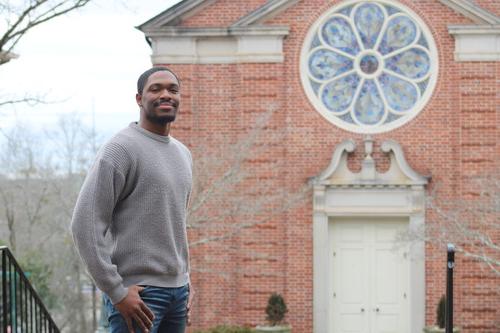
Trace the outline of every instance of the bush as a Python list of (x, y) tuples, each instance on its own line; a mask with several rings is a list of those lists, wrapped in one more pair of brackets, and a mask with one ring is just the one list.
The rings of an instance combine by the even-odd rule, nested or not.
[(288, 311), (288, 310), (283, 297), (279, 294), (273, 293), (268, 300), (268, 304), (266, 308), (267, 319), (272, 326), (279, 324), (284, 320), (285, 315)]
[(244, 327), (234, 326), (220, 325), (218, 326), (205, 331), (196, 331), (193, 333), (251, 333), (255, 332), (252, 329)]
[(439, 304), (438, 302), (437, 310), (436, 315), (437, 313), (437, 321), (436, 323), (439, 328), (445, 328), (445, 321), (446, 303), (446, 299), (444, 295), (440, 298)]

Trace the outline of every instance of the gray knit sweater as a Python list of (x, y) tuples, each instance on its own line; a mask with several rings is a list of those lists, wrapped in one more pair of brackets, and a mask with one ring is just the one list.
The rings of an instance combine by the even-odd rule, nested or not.
[(131, 285), (148, 285), (162, 287), (179, 287), (189, 282), (189, 264), (186, 228), (186, 209), (192, 185), (192, 161), (190, 152), (183, 144), (170, 136), (157, 135), (142, 128), (133, 122), (129, 127), (121, 131), (102, 147), (84, 182), (75, 207), (71, 226), (74, 240), (79, 253), (96, 284), (116, 304), (127, 295), (127, 287)]

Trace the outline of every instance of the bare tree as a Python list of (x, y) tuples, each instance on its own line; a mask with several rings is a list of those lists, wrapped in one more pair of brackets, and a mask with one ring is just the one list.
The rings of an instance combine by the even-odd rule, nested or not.
[[(37, 142), (37, 137), (27, 130), (26, 126), (19, 124), (13, 127), (9, 132), (1, 131), (4, 143), (0, 155), (0, 160), (2, 164), (3, 177), (0, 181), (0, 197), (3, 210), (3, 214), (7, 222), (7, 226), (9, 231), (9, 243), (14, 252), (17, 247), (16, 230), (22, 230), (24, 234), (28, 235), (24, 241), (31, 244), (31, 231), (35, 224), (41, 219), (42, 209), (42, 203), (46, 200), (48, 187), (47, 182), (43, 178), (44, 169), (43, 164), (40, 160), (43, 158), (43, 145)], [(20, 229), (17, 223), (21, 218), (25, 223), (23, 225), (24, 229)]]
[[(92, 0), (24, 0), (18, 1), (0, 0), (0, 18), (4, 21), (0, 26), (0, 66), (6, 64), (12, 60), (18, 58), (18, 54), (14, 52), (15, 48), (24, 36), (25, 36), (33, 29), (40, 25), (87, 5)], [(0, 96), (0, 107), (22, 103), (26, 103), (30, 105), (47, 102), (43, 96), (26, 94), (23, 96)]]
[(60, 301), (67, 310), (57, 318), (61, 329), (73, 332), (85, 333), (89, 331), (90, 321), (90, 313), (95, 300), (87, 292), (92, 286), (92, 280), (83, 267), (80, 259), (74, 248), (69, 228), (74, 206), (86, 173), (100, 144), (101, 139), (94, 127), (85, 125), (77, 112), (68, 114), (60, 115), (54, 130), (45, 132), (47, 138), (51, 145), (55, 159), (52, 164), (57, 176), (52, 178), (51, 187), (55, 200), (52, 206), (53, 210), (53, 218), (57, 220), (56, 227), (58, 231), (58, 239), (53, 241), (54, 248), (65, 248), (64, 252), (60, 251), (54, 269), (59, 276), (66, 277), (54, 287), (61, 296)]
[(499, 242), (500, 228), (500, 174), (493, 174), (488, 176), (471, 179), (467, 192), (463, 194), (461, 198), (451, 199), (440, 198), (437, 194), (439, 188), (435, 188), (429, 196), (427, 202), (427, 206), (432, 220), (421, 229), (412, 231), (408, 236), (410, 241), (417, 240), (423, 241), (443, 247), (448, 242), (454, 243), (458, 252), (467, 257), (484, 264), (496, 275), (500, 275), (500, 246)]
[(14, 52), (14, 48), (27, 33), (34, 28), (57, 17), (68, 13), (74, 10), (83, 7), (92, 0), (29, 0), (12, 2), (7, 0), (0, 1), (0, 16), (4, 17), (5, 23), (4, 30), (0, 38), (0, 66), (17, 57)]
[[(259, 166), (255, 167), (255, 161), (266, 161), (273, 170), (279, 170), (285, 162), (274, 156), (274, 151), (285, 138), (285, 131), (271, 128), (272, 118), (276, 115), (275, 108), (271, 107), (256, 119), (256, 120), (242, 136), (231, 142), (228, 136), (213, 134), (211, 142), (194, 147), (193, 151), (194, 159), (194, 179), (192, 199), (188, 211), (188, 228), (194, 230), (203, 230), (204, 236), (190, 243), (190, 247), (194, 247), (212, 242), (219, 242), (223, 240), (230, 239), (240, 234), (242, 230), (267, 223), (288, 210), (298, 202), (302, 201), (309, 192), (310, 187), (307, 181), (300, 189), (291, 193), (280, 188), (272, 186), (273, 181), (268, 177), (259, 177), (259, 173), (270, 172)], [(214, 146), (213, 141), (218, 142)]]
[(14, 252), (16, 251), (16, 244), (17, 246), (15, 224), (16, 218), (14, 202), (14, 198), (11, 192), (5, 184), (6, 180), (2, 178), (0, 188), (0, 196), (2, 200), (3, 212), (6, 221), (7, 229), (9, 233), (8, 243)]
[(0, 142), (0, 229), (7, 231), (10, 238), (6, 239), (20, 261), (33, 262), (25, 259), (35, 253), (40, 254), (35, 264), (49, 268), (53, 278), (47, 279), (47, 295), (52, 302), (48, 302), (57, 310), (52, 312), (60, 328), (64, 331), (82, 333), (89, 331), (92, 297), (88, 292), (91, 283), (75, 251), (69, 230), (69, 225), (74, 205), (86, 171), (99, 144), (99, 139), (95, 129), (87, 127), (77, 114), (61, 115), (57, 127), (50, 132), (35, 133), (30, 126), (18, 124), (8, 131), (3, 131)]
[(99, 137), (94, 128), (89, 128), (83, 123), (81, 115), (77, 113), (61, 114), (57, 121), (57, 126), (52, 130), (44, 132), (49, 140), (53, 149), (52, 155), (56, 158), (54, 166), (59, 173), (68, 177), (72, 177), (75, 173), (80, 175), (84, 174), (90, 165), (90, 163), (96, 153), (97, 141), (99, 141)]

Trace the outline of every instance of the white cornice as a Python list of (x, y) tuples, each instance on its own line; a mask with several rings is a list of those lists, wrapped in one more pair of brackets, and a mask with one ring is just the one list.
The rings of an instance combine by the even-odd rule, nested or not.
[(283, 62), (284, 58), (282, 45), (283, 39), (289, 32), (288, 27), (253, 27), (212, 28), (208, 29), (172, 27), (161, 29), (154, 29), (147, 31), (146, 35), (150, 40), (153, 51), (152, 64), (216, 64), (239, 63), (278, 63)]
[(473, 3), (466, 0), (439, 0), (440, 2), (454, 10), (459, 13), (469, 18), (478, 24), (500, 24), (500, 18), (492, 13), (478, 6)]
[(231, 26), (247, 26), (255, 24), (259, 24), (283, 11), (297, 3), (300, 0), (271, 0), (262, 6), (251, 12), (247, 15), (241, 18)]
[(181, 20), (189, 17), (194, 15), (200, 11), (207, 6), (216, 1), (217, 0), (184, 0), (169, 8), (155, 16), (147, 21), (136, 27), (138, 29), (142, 31), (149, 29), (153, 27), (170, 26), (174, 26), (179, 24)]
[[(243, 17), (233, 24), (233, 26), (245, 26), (257, 23), (262, 23), (269, 18), (274, 16), (292, 6), (298, 2), (298, 0), (270, 0), (265, 4)], [(500, 18), (494, 14), (466, 0), (439, 0), (439, 1), (453, 10), (469, 18), (479, 24), (500, 24)]]
[(495, 25), (459, 25), (449, 26), (448, 29), (449, 33), (455, 37), (455, 51), (454, 55), (456, 61), (500, 61), (500, 24)]
[(257, 36), (261, 35), (264, 36), (268, 35), (285, 36), (289, 34), (289, 28), (285, 26), (261, 26), (239, 27), (234, 27), (224, 28), (220, 27), (200, 28), (168, 26), (166, 27), (145, 29), (144, 32), (147, 37), (166, 37), (164, 36), (173, 37), (213, 37), (236, 36)]
[[(184, 19), (194, 15), (217, 0), (184, 0), (162, 12), (154, 17), (138, 26), (137, 28), (142, 31), (146, 29), (178, 25)], [(266, 20), (276, 15), (297, 3), (300, 0), (270, 0), (260, 7), (236, 21), (232, 26), (245, 26), (262, 23)], [(494, 14), (482, 8), (467, 0), (438, 0), (443, 4), (479, 24), (492, 24), (490, 25), (500, 24), (500, 18)]]
[(448, 26), (448, 31), (453, 35), (461, 34), (464, 35), (468, 34), (472, 35), (483, 34), (500, 34), (500, 23), (497, 25), (452, 25)]

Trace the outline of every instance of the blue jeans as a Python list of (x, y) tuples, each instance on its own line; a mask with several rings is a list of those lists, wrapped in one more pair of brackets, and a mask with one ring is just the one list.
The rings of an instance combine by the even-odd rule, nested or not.
[[(141, 298), (154, 314), (153, 326), (149, 333), (185, 333), (187, 317), (187, 306), (189, 291), (188, 285), (185, 286), (176, 288), (166, 288), (147, 286), (140, 293)], [(129, 333), (128, 329), (124, 319), (117, 309), (113, 306), (108, 296), (104, 295), (104, 300), (110, 328), (110, 333)], [(142, 331), (134, 323), (135, 333), (142, 333)]]

